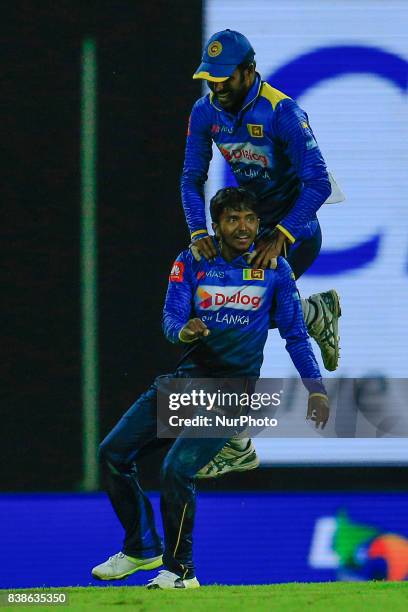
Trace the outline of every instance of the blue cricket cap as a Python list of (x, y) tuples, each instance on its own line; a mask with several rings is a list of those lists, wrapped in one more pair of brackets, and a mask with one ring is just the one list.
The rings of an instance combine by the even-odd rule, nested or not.
[(228, 79), (237, 67), (237, 66), (245, 61), (250, 61), (254, 59), (255, 52), (247, 38), (239, 32), (226, 29), (211, 36), (206, 45), (202, 57), (202, 62), (193, 76), (193, 79), (203, 79), (214, 82), (222, 82)]

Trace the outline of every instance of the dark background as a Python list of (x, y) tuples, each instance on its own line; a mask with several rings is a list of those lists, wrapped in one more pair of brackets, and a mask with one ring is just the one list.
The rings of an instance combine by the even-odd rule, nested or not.
[(178, 351), (162, 337), (160, 321), (169, 268), (177, 253), (189, 242), (180, 200), (179, 185), (188, 115), (195, 99), (200, 96), (200, 84), (190, 78), (201, 53), (201, 1), (186, 2), (86, 2), (82, 8), (71, 2), (10, 3), (2, 12), (2, 58), (1, 147), (3, 220), (2, 225), (2, 280), (5, 316), (3, 329), (5, 397), (2, 402), (2, 489), (74, 489), (81, 479), (80, 329), (79, 290), (80, 167), (79, 163), (81, 46), (84, 36), (94, 36), (98, 51), (98, 175), (101, 422), (101, 435), (105, 435), (128, 406), (158, 373), (172, 370)]
[[(77, 4), (70, 2), (6, 2), (2, 7), (1, 42), (2, 53), (1, 92), (2, 251), (3, 322), (1, 344), (4, 348), (1, 414), (1, 490), (74, 490), (80, 488), (81, 474), (80, 329), (79, 290), (80, 167), (79, 162), (81, 45), (85, 35), (96, 38), (98, 57), (98, 167), (100, 363), (100, 433), (103, 438), (133, 400), (141, 393), (157, 374), (172, 370), (179, 351), (165, 340), (161, 332), (161, 313), (168, 272), (177, 253), (188, 245), (188, 235), (180, 201), (179, 184), (188, 116), (195, 99), (201, 95), (201, 84), (190, 79), (201, 55), (202, 33), (201, 0), (145, 1), (117, 1)], [(406, 488), (407, 468), (312, 468), (260, 469), (253, 474), (229, 476), (219, 481), (201, 484), (200, 488), (322, 489)], [(143, 462), (142, 472), (146, 488), (157, 488), (160, 452)]]

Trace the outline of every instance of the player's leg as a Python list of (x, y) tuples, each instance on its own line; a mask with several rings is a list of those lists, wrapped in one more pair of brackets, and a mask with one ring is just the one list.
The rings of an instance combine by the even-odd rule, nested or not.
[(164, 461), (161, 474), (161, 511), (164, 530), (165, 546), (163, 558), (164, 569), (149, 583), (148, 588), (195, 588), (199, 585), (195, 575), (192, 547), (192, 536), (195, 513), (195, 474), (216, 455), (226, 442), (227, 438), (188, 439), (180, 436), (171, 448)]
[(309, 231), (305, 232), (305, 236), (298, 240), (292, 245), (289, 247), (286, 258), (295, 276), (296, 281), (301, 276), (309, 269), (320, 253), (322, 242), (322, 235), (320, 225), (316, 218), (312, 223), (309, 224)]
[[(332, 371), (338, 367), (339, 350), (338, 320), (341, 315), (341, 311), (339, 297), (336, 291), (333, 289), (322, 293), (318, 293), (301, 300), (303, 313), (309, 335), (316, 341), (320, 349), (324, 365), (327, 370)], [(321, 248), (322, 238), (320, 226), (316, 218), (310, 225), (311, 229), (310, 235), (294, 243), (290, 248), (287, 255), (287, 259), (297, 280), (310, 267), (317, 257)]]
[(135, 463), (138, 453), (156, 438), (156, 406), (157, 390), (154, 384), (134, 403), (100, 445), (100, 463), (105, 487), (113, 507), (125, 531), (125, 535), (122, 551), (111, 557), (105, 562), (92, 569), (94, 577), (105, 580), (123, 578), (140, 569), (152, 569), (161, 565), (162, 544), (155, 527), (151, 503), (140, 486)]

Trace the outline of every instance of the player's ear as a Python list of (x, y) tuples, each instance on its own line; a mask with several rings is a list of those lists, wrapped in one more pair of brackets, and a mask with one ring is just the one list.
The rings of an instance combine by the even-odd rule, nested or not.
[(256, 65), (255, 62), (253, 62), (249, 64), (247, 68), (248, 75), (250, 76), (255, 73), (255, 69)]
[(212, 228), (216, 237), (219, 239), (220, 237), (219, 227), (217, 223), (212, 223)]
[(260, 222), (260, 218), (258, 218), (257, 223), (257, 227), (256, 234), (260, 233), (259, 232)]

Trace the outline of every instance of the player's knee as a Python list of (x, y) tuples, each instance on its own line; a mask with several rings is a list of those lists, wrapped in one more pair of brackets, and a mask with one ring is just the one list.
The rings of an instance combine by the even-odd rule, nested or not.
[(108, 439), (105, 439), (100, 445), (98, 454), (100, 467), (104, 470), (107, 468), (111, 471), (121, 471), (121, 467), (123, 464), (123, 458), (120, 453), (118, 453)]
[(160, 475), (160, 479), (162, 483), (167, 482), (174, 479), (176, 475), (176, 473), (171, 461), (169, 461), (166, 457), (162, 465)]
[(109, 449), (109, 444), (106, 443), (105, 439), (99, 446), (98, 453), (98, 457), (99, 463), (102, 467), (103, 466), (109, 462), (109, 458), (111, 454), (110, 447)]
[(171, 455), (166, 456), (161, 469), (161, 480), (162, 482), (176, 481), (188, 479), (193, 477), (196, 471), (189, 461), (183, 461), (183, 457), (175, 457)]

